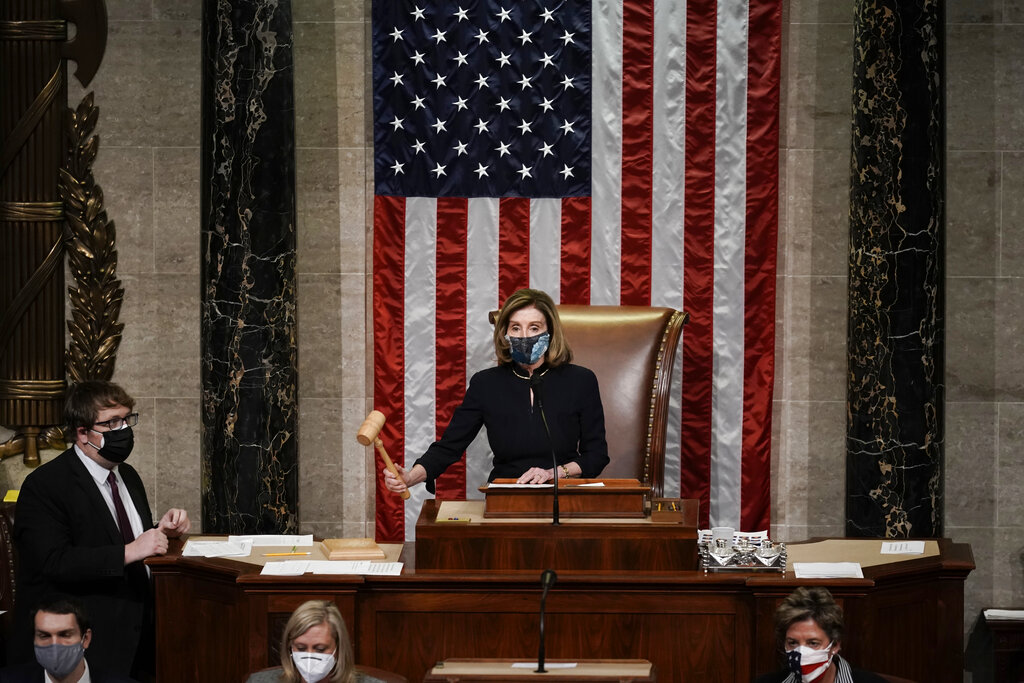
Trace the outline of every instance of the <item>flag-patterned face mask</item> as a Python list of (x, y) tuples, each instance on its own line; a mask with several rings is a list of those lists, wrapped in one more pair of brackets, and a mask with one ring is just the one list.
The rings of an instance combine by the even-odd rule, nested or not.
[(799, 646), (787, 652), (789, 670), (797, 676), (797, 680), (803, 683), (810, 683), (820, 677), (830, 666), (834, 654), (831, 643), (824, 648), (817, 650), (807, 646)]
[(545, 332), (540, 334), (529, 337), (513, 337), (506, 335), (506, 339), (510, 346), (510, 353), (512, 358), (515, 362), (525, 366), (531, 365), (539, 361), (548, 348), (550, 339), (550, 332)]

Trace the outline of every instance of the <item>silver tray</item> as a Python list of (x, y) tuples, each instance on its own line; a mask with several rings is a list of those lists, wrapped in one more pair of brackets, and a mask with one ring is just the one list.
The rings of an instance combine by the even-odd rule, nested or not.
[(721, 540), (715, 548), (711, 547), (712, 542), (698, 543), (698, 549), (701, 567), (706, 573), (715, 572), (766, 572), (785, 573), (787, 561), (786, 547), (784, 543), (771, 541), (766, 539), (760, 544), (739, 544), (727, 546)]

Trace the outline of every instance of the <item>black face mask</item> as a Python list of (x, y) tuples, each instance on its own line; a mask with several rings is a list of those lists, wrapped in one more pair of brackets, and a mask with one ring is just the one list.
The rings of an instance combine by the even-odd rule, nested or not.
[(90, 445), (97, 449), (98, 453), (111, 462), (120, 463), (124, 462), (130, 454), (133, 448), (134, 442), (134, 437), (132, 428), (127, 426), (121, 429), (104, 432), (94, 432), (101, 434), (103, 441), (102, 447), (97, 447), (90, 442)]

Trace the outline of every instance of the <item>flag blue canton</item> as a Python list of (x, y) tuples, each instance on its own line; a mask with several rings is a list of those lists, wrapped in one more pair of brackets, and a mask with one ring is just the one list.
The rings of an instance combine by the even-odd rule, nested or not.
[(433, 3), (375, 0), (372, 9), (375, 191), (378, 195), (456, 197), (569, 197), (590, 195), (591, 141), (591, 25), (589, 0), (524, 0), (444, 2)]

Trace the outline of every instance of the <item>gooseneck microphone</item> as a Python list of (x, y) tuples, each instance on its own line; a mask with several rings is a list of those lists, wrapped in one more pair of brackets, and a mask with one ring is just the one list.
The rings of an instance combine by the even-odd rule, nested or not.
[(553, 469), (553, 502), (552, 511), (553, 525), (559, 525), (558, 464), (554, 446), (543, 405), (543, 378), (540, 373), (532, 372), (530, 379), (530, 386), (541, 417), (551, 450)]
[(538, 668), (534, 671), (537, 673), (547, 673), (544, 668), (545, 654), (545, 605), (547, 595), (551, 587), (555, 584), (557, 577), (556, 572), (550, 569), (545, 569), (541, 575), (541, 581), (542, 591), (540, 607), (538, 662)]

